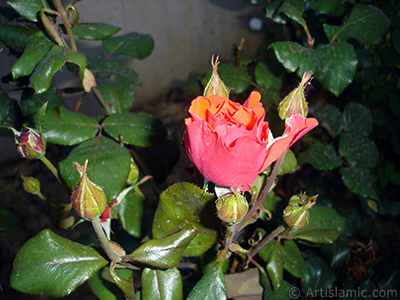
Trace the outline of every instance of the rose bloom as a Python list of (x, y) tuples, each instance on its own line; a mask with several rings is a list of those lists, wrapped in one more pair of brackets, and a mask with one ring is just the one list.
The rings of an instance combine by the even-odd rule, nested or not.
[(292, 114), (285, 122), (285, 131), (283, 135), (277, 138), (273, 137), (267, 122), (264, 121), (265, 111), (260, 101), (261, 95), (257, 92), (252, 92), (245, 103), (241, 105), (226, 98), (213, 95), (206, 97), (200, 96), (193, 100), (189, 109), (191, 117), (185, 119), (187, 131), (185, 135), (185, 146), (190, 159), (206, 179), (220, 186), (239, 188), (243, 191), (248, 190), (258, 174), (262, 172), (275, 161), (292, 145), (305, 134), (319, 124), (315, 118), (305, 118), (299, 114)]

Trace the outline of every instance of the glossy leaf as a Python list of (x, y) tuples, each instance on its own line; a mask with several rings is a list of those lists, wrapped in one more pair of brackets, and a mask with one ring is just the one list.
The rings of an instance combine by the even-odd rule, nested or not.
[(286, 153), (283, 161), (281, 167), (278, 172), (278, 176), (290, 173), (292, 173), (296, 170), (297, 164), (297, 160), (293, 152), (289, 149), (288, 149)]
[(136, 114), (130, 113), (126, 113), (122, 114), (114, 114), (110, 116), (104, 121), (103, 126), (104, 130), (118, 141), (122, 135), (123, 142), (131, 145), (143, 147), (148, 147), (153, 145), (161, 139), (166, 133), (162, 123), (158, 118), (146, 113), (140, 113)]
[(373, 141), (358, 133), (354, 131), (349, 131), (351, 132), (346, 132), (340, 136), (339, 145), (339, 151), (340, 155), (344, 156), (348, 162), (352, 165), (357, 165), (363, 168), (371, 168), (375, 166), (378, 160), (379, 152), (378, 154), (378, 149)]
[(38, 21), (37, 17), (42, 9), (45, 8), (49, 8), (48, 4), (47, 6), (47, 1), (35, 0), (7, 0), (7, 3), (16, 11), (22, 16), (27, 19), (31, 21), (36, 22)]
[(378, 198), (374, 190), (373, 185), (374, 181), (374, 177), (369, 170), (355, 166), (351, 167), (343, 168), (341, 176), (343, 181), (348, 188), (356, 194), (360, 196), (365, 197)]
[(332, 105), (326, 105), (321, 109), (320, 109), (315, 112), (315, 116), (318, 120), (320, 124), (321, 125), (325, 128), (332, 137), (336, 137), (341, 131), (342, 129), (342, 114), (337, 107), (336, 107)]
[(61, 69), (63, 65), (67, 62), (75, 64), (79, 67), (80, 73), (81, 78), (83, 78), (83, 73), (87, 63), (86, 58), (84, 55), (74, 51), (69, 48), (56, 45), (55, 44), (39, 63), (35, 69), (30, 79), (30, 81), (34, 87), (37, 93), (41, 93), (45, 91), (50, 87), (52, 79), (56, 72)]
[(115, 266), (115, 262), (112, 262), (110, 268), (110, 274), (114, 282), (123, 292), (126, 299), (131, 299), (133, 298), (135, 293), (133, 284), (133, 280), (134, 280), (132, 272), (130, 272), (131, 275), (128, 279), (124, 276), (120, 276), (116, 271)]
[(308, 2), (311, 8), (323, 14), (328, 13), (334, 13), (338, 11), (346, 0), (328, 0), (330, 1), (322, 0), (311, 0)]
[(0, 23), (0, 41), (4, 43), (7, 47), (11, 48), (17, 52), (23, 52), (28, 42), (29, 34), (29, 30), (25, 27), (17, 25), (3, 24)]
[(344, 265), (348, 257), (350, 251), (350, 247), (345, 239), (341, 238), (340, 238), (332, 244), (326, 244), (321, 247), (321, 251), (326, 258), (327, 258), (329, 263), (331, 267), (335, 269), (339, 268)]
[(315, 73), (317, 64), (316, 56), (312, 50), (303, 47), (299, 44), (294, 42), (276, 42), (271, 45), (279, 62), (290, 72), (295, 72), (297, 69), (297, 76), (302, 77), (305, 72), (310, 72)]
[(141, 245), (127, 257), (129, 261), (138, 262), (160, 268), (174, 268), (180, 261), (184, 252), (190, 243), (197, 234), (197, 229), (193, 227), (191, 228), (185, 228), (163, 238), (159, 239), (151, 239)]
[(315, 294), (319, 291), (324, 290), (329, 291), (332, 287), (336, 279), (336, 273), (324, 260), (314, 253), (314, 255), (309, 256), (306, 261), (306, 265), (309, 271), (310, 271), (311, 277), (309, 281), (301, 280), (301, 288), (304, 294)]
[(310, 278), (310, 273), (307, 268), (302, 254), (300, 250), (296, 244), (293, 240), (284, 240), (283, 244), (281, 245), (279, 250), (282, 254), (283, 258), (283, 264), (285, 269), (295, 277), (304, 279), (307, 282)]
[(97, 23), (79, 23), (78, 25), (72, 28), (72, 32), (74, 36), (75, 36), (79, 39), (88, 40), (101, 40), (109, 37), (115, 34), (120, 31), (121, 28), (109, 24)]
[(115, 37), (108, 38), (103, 40), (103, 45), (109, 54), (115, 56), (123, 56), (132, 58), (143, 59), (147, 57), (152, 53), (154, 46), (154, 42), (153, 38), (149, 35), (134, 32)]
[(99, 137), (84, 142), (71, 151), (68, 157), (59, 163), (60, 173), (67, 185), (71, 190), (79, 183), (80, 177), (73, 165), (74, 160), (83, 166), (86, 159), (89, 160), (87, 173), (90, 180), (102, 187), (106, 195), (107, 200), (111, 201), (118, 196), (125, 186), (129, 171), (130, 159), (131, 157), (129, 151), (125, 148), (105, 137)]
[(274, 290), (276, 290), (280, 287), (283, 277), (283, 263), (282, 254), (279, 249), (280, 247), (280, 242), (281, 241), (277, 240), (272, 244), (271, 254), (270, 252), (269, 258), (267, 262), (266, 269), (269, 277), (272, 283)]
[(15, 289), (22, 292), (32, 294), (44, 294), (59, 297), (67, 295), (73, 291), (82, 284), (102, 267), (106, 265), (107, 261), (99, 253), (89, 246), (85, 246), (61, 237), (49, 230), (45, 229), (26, 243), (19, 251), (15, 260), (13, 270), (11, 276), (11, 286)]
[(305, 151), (300, 153), (297, 160), (301, 163), (309, 163), (315, 168), (322, 171), (327, 170), (331, 170), (335, 168), (340, 167), (342, 163), (342, 161), (338, 156), (332, 144), (323, 144), (319, 142), (315, 142)]
[(227, 295), (226, 286), (223, 273), (223, 262), (216, 261), (207, 271), (196, 285), (191, 291), (186, 299), (187, 300), (196, 300), (200, 299), (205, 300), (227, 300)]
[(187, 183), (178, 183), (171, 186), (160, 195), (160, 200), (154, 217), (153, 230), (153, 234), (154, 238), (161, 238), (173, 233), (182, 228), (188, 228), (197, 227), (198, 233), (189, 245), (183, 256), (198, 256), (210, 249), (217, 239), (217, 222), (214, 204), (215, 196), (205, 192), (193, 184)]
[(40, 31), (29, 37), (28, 43), (26, 48), (23, 54), (14, 65), (12, 68), (12, 73), (14, 80), (22, 76), (27, 76), (31, 74), (37, 65), (47, 53), (54, 44), (50, 39), (48, 39), (42, 31)]
[(291, 231), (288, 235), (296, 239), (300, 239), (308, 241), (314, 243), (318, 244), (325, 243), (330, 243), (334, 242), (345, 229), (345, 219), (336, 212), (333, 208), (318, 205), (314, 205), (310, 210), (310, 219), (309, 223), (305, 226), (297, 230)]
[(111, 61), (103, 62), (102, 59), (92, 59), (88, 66), (93, 72), (97, 78), (104, 79), (110, 79), (111, 76), (114, 76), (116, 80), (115, 84), (118, 85), (122, 81), (127, 81), (131, 85), (137, 86), (141, 86), (142, 84), (139, 78), (137, 73), (132, 69), (117, 61)]
[(342, 128), (348, 132), (351, 131), (367, 136), (372, 132), (372, 119), (369, 113), (367, 108), (360, 104), (355, 102), (351, 102), (346, 105), (342, 117)]
[(265, 64), (260, 62), (261, 63), (258, 63), (255, 69), (255, 77), (257, 84), (267, 89), (275, 92), (279, 92), (282, 86), (282, 77), (279, 75), (274, 74)]
[(40, 94), (35, 94), (33, 89), (27, 89), (23, 91), (21, 98), (22, 98), (21, 107), (22, 112), (24, 116), (28, 117), (34, 114), (48, 101), (47, 108), (48, 109), (59, 107), (64, 105), (64, 99), (55, 87), (51, 87), (44, 92)]
[(138, 187), (137, 188), (131, 189), (123, 198), (118, 207), (118, 217), (124, 229), (130, 234), (136, 237), (141, 237), (142, 221), (144, 205), (145, 198)]
[(376, 7), (367, 5), (357, 4), (352, 10), (342, 26), (332, 26), (324, 23), (324, 31), (328, 38), (331, 42), (335, 40), (344, 41), (353, 38), (363, 45), (376, 44), (380, 42), (383, 36), (388, 30), (390, 23), (389, 18), (381, 11)]
[(180, 271), (176, 268), (169, 269), (165, 270), (145, 268), (142, 274), (142, 300), (183, 300), (182, 283), (182, 277)]
[(292, 0), (284, 0), (280, 10), (293, 20), (303, 26), (305, 25), (305, 21), (302, 16), (302, 14), (306, 7), (306, 3), (304, 1)]
[(2, 208), (0, 208), (0, 230), (6, 230), (14, 228), (20, 226), (21, 224), (19, 220), (14, 214), (7, 210)]
[(98, 84), (98, 88), (100, 92), (106, 101), (109, 105), (113, 113), (127, 113), (131, 109), (134, 102), (134, 92), (129, 82), (123, 81), (117, 82), (110, 82), (102, 83)]
[[(260, 274), (260, 282), (263, 286), (264, 287), (263, 300), (285, 300), (299, 297), (295, 294), (297, 292), (297, 288), (293, 290), (293, 286), (291, 284), (284, 280), (282, 280), (280, 288), (277, 290), (273, 290), (267, 277), (261, 273)], [(295, 293), (293, 293), (294, 290)]]
[(261, 295), (263, 294), (263, 289), (261, 285), (260, 286), (259, 271), (255, 268), (253, 268), (240, 273), (229, 274), (224, 276), (226, 284), (227, 290), (227, 298), (230, 299), (242, 298), (243, 299), (261, 299)]
[(338, 97), (344, 89), (352, 82), (354, 74), (355, 74), (357, 65), (357, 57), (351, 44), (337, 42), (328, 45), (322, 44), (318, 46), (315, 52), (319, 62), (319, 66), (315, 75), (318, 80), (330, 91)]
[(3, 124), (7, 117), (9, 113), (11, 106), (11, 100), (7, 93), (0, 89), (0, 125)]
[(95, 136), (99, 129), (99, 124), (93, 119), (81, 113), (73, 113), (63, 106), (59, 106), (61, 107), (48, 110), (46, 114), (46, 119), (43, 128), (43, 132), (46, 138), (49, 142), (61, 145), (75, 145), (92, 138)]

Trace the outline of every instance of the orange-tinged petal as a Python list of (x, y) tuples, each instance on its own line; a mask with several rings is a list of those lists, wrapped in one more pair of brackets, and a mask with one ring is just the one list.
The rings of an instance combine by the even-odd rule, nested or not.
[(254, 126), (257, 120), (255, 114), (251, 111), (248, 110), (244, 108), (240, 108), (232, 117), (234, 121), (235, 120), (239, 125), (242, 124), (246, 126), (246, 128), (252, 129)]
[(197, 98), (193, 100), (191, 105), (189, 109), (189, 113), (197, 115), (200, 119), (205, 119), (206, 115), (206, 111), (211, 107), (211, 103), (210, 102), (207, 98), (203, 97), (197, 97)]

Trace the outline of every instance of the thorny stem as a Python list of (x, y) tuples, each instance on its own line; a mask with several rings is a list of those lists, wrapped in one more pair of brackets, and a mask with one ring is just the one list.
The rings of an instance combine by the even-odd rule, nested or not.
[(46, 166), (53, 174), (57, 179), (60, 183), (61, 182), (59, 177), (58, 175), (58, 171), (50, 161), (44, 156), (41, 158), (40, 158), (41, 160)]
[(101, 245), (107, 255), (111, 261), (118, 262), (122, 259), (114, 252), (114, 251), (111, 247), (110, 243), (106, 236), (100, 223), (100, 219), (101, 218), (97, 217), (91, 220), (94, 229)]
[(278, 236), (284, 231), (286, 230), (285, 226), (281, 225), (273, 231), (263, 240), (253, 249), (251, 251), (248, 255), (248, 260), (251, 261), (253, 257), (257, 254), (260, 249), (271, 241)]
[(103, 96), (97, 87), (92, 87), (92, 89), (99, 100), (105, 109), (108, 115), (112, 114), (112, 112), (108, 104)]
[(71, 29), (70, 23), (65, 14), (65, 11), (60, 0), (55, 0), (54, 2), (56, 6), (58, 12), (63, 22), (68, 36), (71, 44), (71, 48), (75, 51), (77, 51), (77, 49), (73, 35)]

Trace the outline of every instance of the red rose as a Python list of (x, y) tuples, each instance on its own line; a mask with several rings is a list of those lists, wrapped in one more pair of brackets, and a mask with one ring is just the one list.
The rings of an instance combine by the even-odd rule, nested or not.
[(248, 190), (258, 174), (265, 170), (268, 166), (278, 159), (286, 150), (305, 134), (319, 124), (315, 118), (305, 118), (299, 114), (294, 114), (285, 121), (286, 130), (281, 137), (273, 138), (267, 122), (264, 121), (265, 111), (260, 101), (261, 95), (257, 92), (252, 92), (245, 103), (241, 105), (226, 98), (213, 95), (206, 97), (198, 97), (192, 101), (189, 111), (191, 118), (185, 119), (187, 131), (185, 135), (185, 146), (190, 159), (207, 180), (221, 186), (239, 188), (243, 190)]

